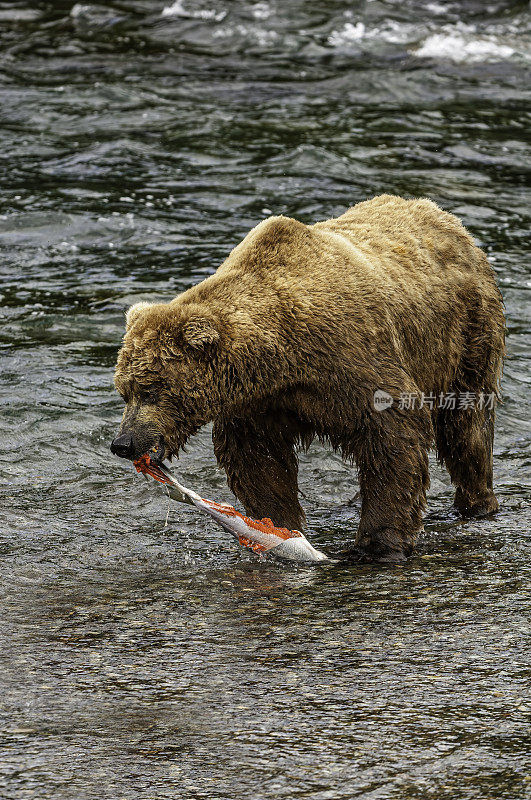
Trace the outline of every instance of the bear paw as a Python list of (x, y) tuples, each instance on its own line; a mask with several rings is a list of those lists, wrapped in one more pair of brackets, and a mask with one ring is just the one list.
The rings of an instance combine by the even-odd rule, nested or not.
[(408, 558), (402, 550), (381, 550), (377, 551), (371, 548), (365, 548), (358, 545), (353, 546), (340, 552), (337, 557), (340, 561), (351, 564), (378, 563), (404, 563)]

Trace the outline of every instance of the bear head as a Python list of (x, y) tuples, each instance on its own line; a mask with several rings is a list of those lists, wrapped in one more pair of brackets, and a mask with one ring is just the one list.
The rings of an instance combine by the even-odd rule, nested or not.
[(167, 303), (138, 303), (130, 308), (126, 315), (126, 329), (115, 372), (115, 385), (126, 405), (118, 434), (111, 446), (112, 453), (134, 460), (149, 451), (156, 462), (178, 453), (192, 434), (215, 417), (220, 401), (217, 377), (225, 335), (222, 322), (198, 304), (173, 302)]

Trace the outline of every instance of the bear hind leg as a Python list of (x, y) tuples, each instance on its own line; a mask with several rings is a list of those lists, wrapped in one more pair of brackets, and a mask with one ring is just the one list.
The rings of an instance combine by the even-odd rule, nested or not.
[(456, 489), (454, 505), (465, 516), (482, 516), (496, 511), (499, 506), (493, 491), (493, 450), (495, 409), (505, 350), (504, 340), (505, 325), (500, 293), (496, 290), (488, 297), (484, 297), (479, 291), (476, 298), (469, 298), (469, 318), (466, 333), (466, 347), (451, 389), (461, 401), (466, 394), (472, 401), (465, 407), (451, 409), (439, 408), (435, 420), (437, 453), (440, 461), (446, 465)]
[(436, 438), (438, 458), (448, 469), (452, 482), (456, 488), (454, 505), (463, 516), (483, 516), (498, 510), (499, 505), (493, 491), (493, 452), (494, 410), (475, 408), (439, 410), (436, 422)]

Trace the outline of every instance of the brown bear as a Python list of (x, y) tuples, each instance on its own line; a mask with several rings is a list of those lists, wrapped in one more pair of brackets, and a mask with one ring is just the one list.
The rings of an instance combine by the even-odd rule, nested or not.
[(384, 195), (359, 203), (338, 218), (307, 225), (282, 215), (266, 219), (253, 229), (212, 276), (167, 303), (138, 303), (127, 312), (126, 331), (116, 367), (115, 384), (126, 404), (120, 431), (111, 448), (117, 455), (134, 459), (156, 446), (161, 459), (178, 453), (190, 436), (211, 421), (216, 459), (226, 472), (229, 485), (251, 517), (270, 517), (275, 524), (294, 529), (304, 525), (305, 517), (298, 498), (296, 447), (307, 447), (316, 436), (357, 464), (362, 506), (353, 559), (398, 560), (410, 554), (420, 527), (429, 483), (428, 450), (434, 444), (456, 487), (455, 506), (465, 515), (483, 515), (498, 509), (492, 482), (494, 409), (504, 354), (504, 318), (502, 301), (491, 266), (458, 219), (426, 199), (410, 200)]

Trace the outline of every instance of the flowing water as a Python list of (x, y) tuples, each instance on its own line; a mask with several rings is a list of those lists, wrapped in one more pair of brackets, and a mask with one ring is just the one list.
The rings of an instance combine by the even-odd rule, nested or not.
[[(202, 798), (206, 800), (515, 799), (531, 796), (530, 484), (531, 277), (525, 258), (529, 220), (529, 20), (527, 3), (505, 0), (448, 2), (411, 0), (263, 0), (253, 3), (223, 0), (119, 0), (97, 4), (61, 1), (0, 3), (0, 364), (1, 398), (0, 797), (7, 800), (120, 800)], [(349, 205), (382, 192), (429, 197), (460, 216), (487, 252), (497, 273), (507, 310), (508, 352), (495, 446), (495, 482), (502, 509), (494, 519), (463, 523), (449, 511), (453, 497), (447, 474), (433, 465), (427, 525), (414, 557), (401, 567), (299, 567), (259, 560), (188, 508), (174, 505), (166, 528), (164, 494), (108, 452), (122, 409), (111, 379), (127, 306), (138, 299), (166, 300), (210, 274), (251, 227), (272, 212), (311, 222), (342, 213)], [(328, 450), (316, 446), (301, 458), (301, 482), (312, 544), (326, 549), (353, 539), (357, 520), (355, 472)], [(231, 500), (205, 429), (193, 440), (179, 467), (185, 483), (216, 499)]]

